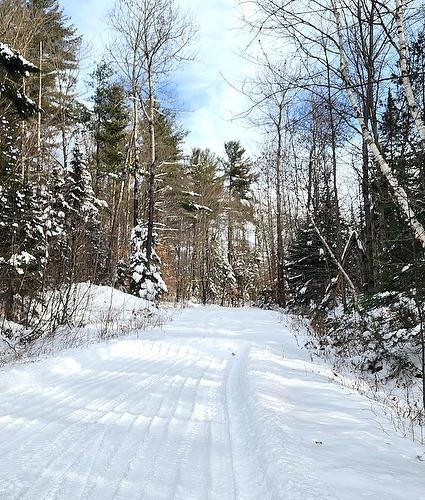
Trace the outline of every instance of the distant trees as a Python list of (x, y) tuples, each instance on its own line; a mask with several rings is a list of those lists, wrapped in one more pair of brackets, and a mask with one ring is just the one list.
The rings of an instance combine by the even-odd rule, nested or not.
[[(253, 300), (261, 284), (261, 259), (255, 247), (255, 206), (254, 187), (257, 179), (253, 165), (240, 142), (230, 141), (224, 145), (225, 157), (221, 158), (207, 150), (194, 149), (189, 157), (183, 157), (182, 146), (185, 134), (163, 100), (168, 76), (178, 64), (191, 57), (188, 46), (196, 31), (190, 18), (172, 0), (118, 0), (111, 16), (111, 24), (117, 36), (111, 51), (111, 63), (101, 61), (90, 76), (91, 95), (88, 106), (81, 103), (76, 96), (76, 73), (81, 40), (55, 0), (25, 3), (4, 1), (0, 3), (0, 31), (5, 41), (15, 37), (9, 26), (15, 25), (21, 35), (16, 44), (37, 66), (3, 43), (1, 55), (3, 117), (0, 125), (5, 131), (1, 138), (2, 171), (1, 176), (2, 223), (1, 266), (11, 268), (2, 291), (1, 314), (17, 322), (26, 317), (28, 324), (45, 317), (49, 301), (58, 298), (57, 308), (68, 306), (70, 286), (85, 280), (112, 284), (153, 301), (166, 292), (177, 300), (198, 299), (205, 303), (213, 302), (238, 305)], [(59, 312), (54, 316), (59, 322), (68, 320), (68, 314)], [(51, 293), (63, 289), (64, 299)]]
[(1, 336), (10, 342), (10, 322), (18, 323), (22, 329), (13, 342), (27, 342), (71, 320), (72, 290), (82, 281), (111, 284), (148, 300), (157, 300), (166, 293), (178, 300), (198, 299), (205, 303), (239, 304), (254, 298), (258, 284), (258, 257), (254, 247), (254, 199), (251, 192), (255, 177), (243, 147), (235, 141), (226, 144), (226, 159), (221, 159), (210, 151), (195, 149), (188, 158), (181, 153), (185, 132), (180, 127), (175, 116), (162, 101), (168, 76), (178, 64), (191, 55), (186, 50), (195, 30), (189, 17), (171, 0), (119, 0), (110, 21), (118, 34), (111, 63), (101, 61), (90, 76), (91, 96), (84, 105), (77, 95), (78, 54), (81, 40), (55, 0), (20, 2), (4, 0), (0, 5), (0, 129), (0, 268), (3, 278), (0, 288)]
[[(157, 101), (158, 87), (166, 74), (171, 71), (177, 61), (183, 60), (188, 45), (194, 33), (194, 27), (189, 17), (180, 10), (173, 0), (118, 0), (111, 16), (111, 24), (117, 34), (117, 38), (113, 52), (115, 60), (129, 78), (133, 103), (133, 140), (134, 182), (135, 199), (133, 218), (135, 228), (140, 225), (138, 196), (140, 168), (139, 125), (139, 111), (141, 110), (147, 125), (147, 146), (144, 151), (146, 162), (144, 170), (146, 186), (145, 191), (147, 201), (145, 214), (147, 231), (146, 238), (146, 265), (149, 269), (154, 251), (154, 239), (156, 212), (156, 174), (160, 160), (157, 149), (157, 129), (159, 108)], [(162, 160), (170, 161), (174, 158), (166, 158)]]
[(230, 141), (224, 144), (226, 156), (223, 161), (224, 177), (228, 193), (227, 216), (227, 255), (228, 261), (233, 270), (237, 284), (237, 293), (235, 300), (245, 301), (249, 296), (249, 291), (251, 285), (250, 267), (252, 267), (251, 256), (251, 248), (248, 240), (250, 229), (248, 225), (252, 220), (253, 199), (252, 186), (255, 177), (252, 171), (252, 163), (246, 156), (246, 151), (238, 141)]
[[(416, 238), (420, 248), (424, 240), (423, 220), (419, 201), (411, 188), (413, 179), (408, 180), (388, 154), (389, 147), (394, 160), (396, 147), (411, 151), (412, 137), (418, 137), (417, 150), (421, 149), (422, 118), (417, 101), (421, 94), (412, 82), (417, 71), (406, 37), (406, 6), (400, 0), (389, 6), (378, 2), (321, 2), (309, 1), (283, 5), (267, 0), (256, 0), (257, 14), (247, 20), (253, 30), (261, 30), (262, 36), (280, 37), (301, 54), (299, 70), (293, 58), (289, 69), (282, 66), (281, 60), (269, 51), (265, 54), (263, 65), (268, 76), (258, 78), (258, 85), (251, 94), (254, 112), (260, 117), (276, 103), (279, 96), (285, 91), (306, 105), (286, 111), (286, 121), (283, 125), (284, 134), (302, 139), (305, 145), (294, 146), (291, 139), (285, 143), (286, 170), (293, 161), (296, 172), (293, 186), (301, 203), (301, 221), (308, 226), (311, 213), (334, 255), (342, 262), (345, 242), (348, 236), (345, 218), (349, 213), (361, 237), (364, 253), (353, 269), (346, 259), (347, 272), (354, 276), (359, 292), (373, 293), (383, 288), (383, 276), (382, 257), (391, 246), (385, 239), (389, 234), (385, 228), (389, 205), (395, 209), (398, 215), (399, 237), (403, 231)], [(359, 188), (361, 197), (341, 212), (340, 198), (342, 166), (350, 161), (360, 179)], [(309, 135), (298, 126), (301, 120), (311, 125)], [(344, 279), (337, 281), (344, 301), (345, 294)], [(358, 139), (349, 129), (359, 131), (361, 146), (359, 152)], [(401, 97), (398, 107), (394, 102), (394, 91)], [(385, 91), (388, 95), (388, 111), (383, 104)], [(348, 146), (346, 140), (353, 136), (354, 146)], [(394, 67), (394, 56), (398, 61), (400, 69)], [(394, 68), (392, 80), (387, 67)], [(269, 89), (262, 96), (258, 88)], [(403, 110), (406, 121), (401, 125)], [(416, 6), (409, 6), (412, 15)], [(275, 135), (274, 145), (280, 142)], [(385, 129), (386, 139), (380, 134)], [(381, 205), (382, 196), (387, 200)]]

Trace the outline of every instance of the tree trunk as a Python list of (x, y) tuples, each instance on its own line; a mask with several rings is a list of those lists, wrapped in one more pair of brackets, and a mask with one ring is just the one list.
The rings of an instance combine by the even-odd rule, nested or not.
[(152, 74), (150, 69), (148, 69), (148, 80), (149, 102), (149, 119), (150, 153), (150, 159), (148, 181), (148, 213), (147, 234), (146, 251), (147, 265), (150, 265), (153, 248), (154, 219), (155, 201), (156, 155), (155, 119), (155, 100), (153, 90)]
[(333, 0), (332, 4), (337, 27), (338, 45), (340, 60), (340, 69), (342, 78), (351, 104), (356, 118), (361, 129), (363, 138), (369, 149), (373, 155), (382, 173), (387, 180), (393, 191), (396, 203), (405, 215), (407, 221), (414, 233), (416, 238), (425, 250), (425, 229), (416, 216), (415, 212), (411, 209), (406, 191), (399, 184), (390, 167), (383, 157), (373, 136), (368, 129), (354, 95), (347, 71), (347, 61), (344, 53), (340, 13), (335, 0)]

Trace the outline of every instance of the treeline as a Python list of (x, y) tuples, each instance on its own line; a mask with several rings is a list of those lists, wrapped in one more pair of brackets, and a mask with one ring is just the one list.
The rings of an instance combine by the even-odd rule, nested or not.
[[(425, 186), (423, 110), (425, 106), (424, 33), (420, 2), (409, 2), (408, 10), (401, 0), (385, 6), (377, 1), (317, 2), (313, 0), (280, 5), (270, 0), (256, 0), (245, 25), (259, 41), (257, 77), (245, 81), (242, 90), (251, 104), (245, 115), (266, 138), (260, 151), (250, 159), (241, 143), (228, 139), (222, 159), (211, 151), (195, 149), (188, 155), (183, 155), (185, 134), (168, 102), (167, 89), (176, 68), (191, 58), (196, 26), (174, 0), (117, 0), (109, 18), (111, 43), (89, 77), (90, 95), (82, 97), (78, 88), (82, 40), (55, 0), (1, 1), (0, 6), (1, 193), (0, 202), (0, 316), (33, 329), (59, 291), (83, 281), (112, 285), (150, 300), (198, 300), (204, 303), (278, 305), (311, 315), (322, 326), (336, 309), (366, 317), (373, 308), (387, 306), (415, 349), (423, 345), (422, 310), (424, 280), (424, 190)], [(56, 307), (55, 322), (66, 322), (67, 292)], [(374, 339), (384, 349), (384, 333), (377, 326)], [(367, 320), (360, 328), (370, 330)]]
[(90, 76), (90, 96), (79, 96), (79, 73), (83, 41), (56, 0), (27, 1), (1, 0), (0, 5), (0, 163), (0, 312), (4, 340), (16, 336), (16, 324), (24, 326), (23, 340), (29, 341), (44, 333), (47, 324), (50, 330), (71, 320), (73, 284), (86, 281), (113, 286), (154, 302), (163, 295), (169, 300), (185, 301), (193, 298), (202, 302), (239, 305), (255, 299), (262, 284), (261, 258), (255, 244), (253, 187), (255, 182), (254, 165), (239, 142), (231, 140), (225, 144), (225, 156), (220, 158), (208, 150), (194, 149), (190, 155), (183, 155), (183, 142), (186, 134), (167, 105), (165, 90), (173, 69), (190, 55), (190, 42), (196, 30), (189, 17), (171, 0), (117, 0), (109, 21), (114, 40)]
[(417, 378), (422, 378), (425, 395), (425, 348), (423, 324), (424, 313), (423, 304), (425, 280), (425, 162), (425, 35), (422, 2), (397, 0), (385, 3), (374, 0), (277, 2), (270, 0), (256, 0), (246, 20), (253, 37), (259, 38), (258, 76), (245, 83), (243, 89), (251, 104), (248, 115), (268, 136), (260, 163), (262, 179), (258, 211), (263, 215), (264, 247), (273, 266), (278, 302), (311, 317), (320, 350), (335, 350), (358, 367), (385, 381), (402, 376), (408, 404), (420, 400), (415, 392), (409, 402), (409, 389)]

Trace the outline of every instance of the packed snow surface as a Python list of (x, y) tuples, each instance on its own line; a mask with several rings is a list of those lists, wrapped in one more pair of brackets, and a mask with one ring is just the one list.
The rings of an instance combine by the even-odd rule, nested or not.
[(330, 381), (332, 373), (324, 366), (311, 361), (309, 354), (298, 346), (289, 326), (277, 313), (252, 309), (231, 309), (215, 307), (192, 307), (181, 312), (164, 328), (78, 350), (69, 350), (54, 358), (3, 369), (0, 374), (0, 499), (84, 499), (221, 500), (244, 499), (260, 500), (359, 499), (425, 499), (425, 466), (422, 447), (398, 436), (384, 417), (371, 411), (370, 402), (355, 392)]

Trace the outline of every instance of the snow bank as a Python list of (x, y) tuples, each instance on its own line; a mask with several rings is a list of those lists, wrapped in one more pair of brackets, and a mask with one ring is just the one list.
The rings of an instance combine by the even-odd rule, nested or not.
[[(28, 343), (21, 340), (30, 336), (32, 330), (26, 330), (20, 325), (3, 320), (0, 324), (0, 364), (11, 362), (21, 358), (25, 359), (58, 352), (66, 348), (89, 344), (101, 340), (118, 337), (134, 331), (138, 332), (144, 330), (149, 326), (162, 324), (170, 314), (166, 308), (159, 309), (154, 303), (126, 293), (108, 286), (102, 286), (89, 283), (80, 283), (65, 291), (51, 293), (46, 300), (46, 310), (40, 313), (43, 317), (38, 326), (42, 331), (37, 339)], [(54, 326), (58, 313), (66, 301), (68, 312), (63, 325)]]
[(95, 285), (90, 283), (82, 283), (77, 285), (76, 290), (76, 294), (81, 300), (78, 311), (78, 315), (89, 323), (96, 323), (111, 320), (122, 322), (126, 322), (139, 315), (151, 314), (157, 310), (155, 304), (149, 301), (121, 291), (108, 286)]

